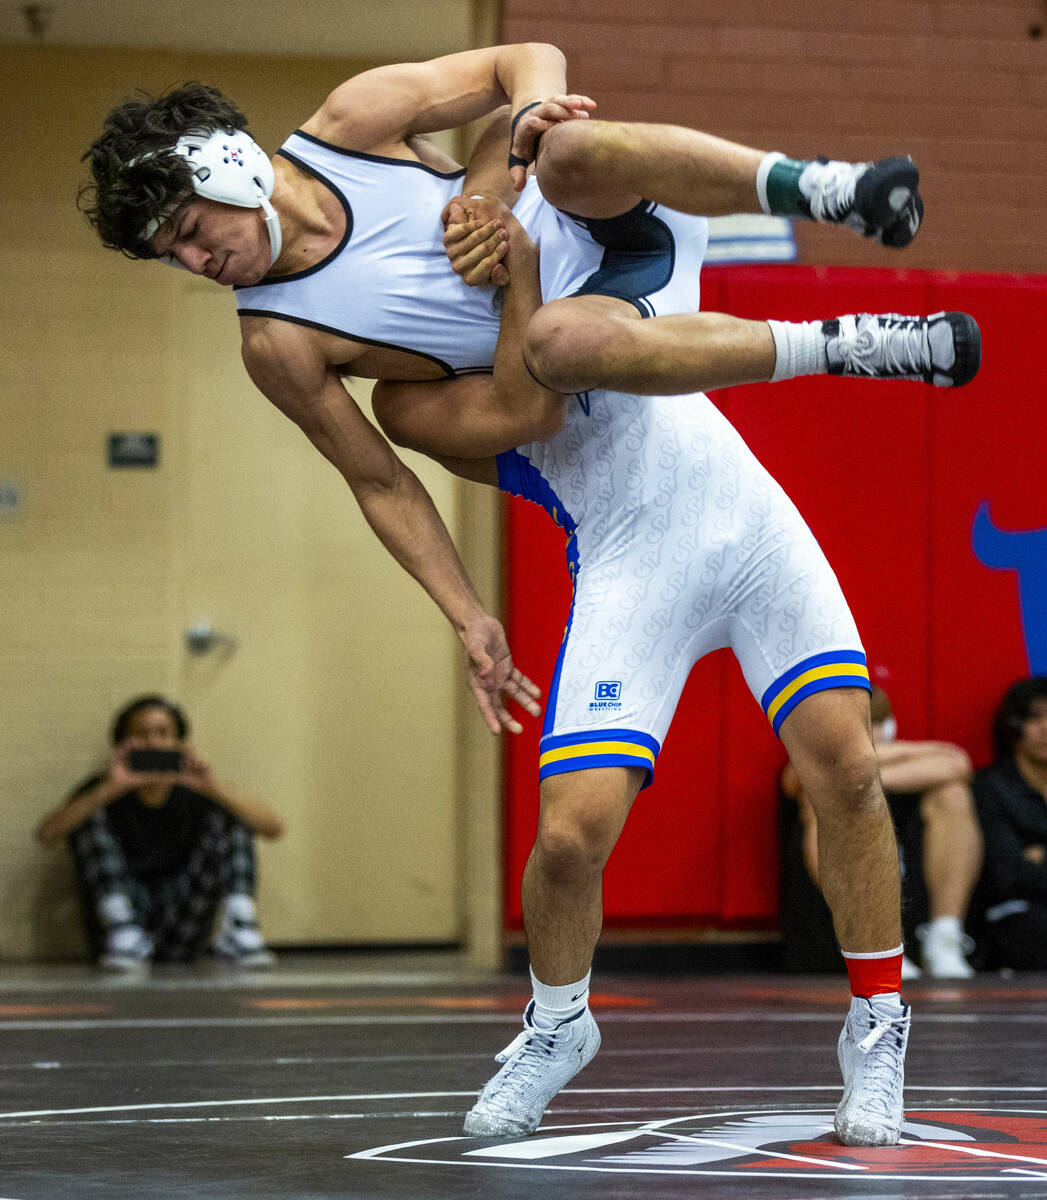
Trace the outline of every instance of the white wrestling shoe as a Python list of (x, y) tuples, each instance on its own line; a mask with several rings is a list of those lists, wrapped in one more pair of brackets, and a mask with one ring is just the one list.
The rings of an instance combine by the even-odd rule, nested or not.
[(587, 1006), (577, 1017), (563, 1021), (552, 1030), (538, 1029), (532, 1023), (533, 999), (523, 1014), (524, 1030), (495, 1059), (506, 1064), (486, 1085), (464, 1122), (464, 1134), (475, 1136), (516, 1136), (530, 1134), (535, 1130), (552, 1098), (594, 1057), (601, 1043), (600, 1032)]
[(897, 156), (875, 162), (857, 163), (820, 159), (808, 163), (798, 182), (810, 217), (816, 221), (843, 225), (866, 237), (872, 237), (885, 246), (903, 248), (911, 243), (920, 228), (924, 211), (923, 201), (919, 194), (919, 171), (910, 158)]
[(829, 374), (866, 378), (907, 380), (927, 383), (939, 387), (958, 387), (970, 382), (978, 372), (981, 359), (981, 337), (977, 323), (969, 314), (957, 312), (941, 312), (926, 317), (885, 314), (846, 315), (823, 323)]
[(903, 1112), (904, 1060), (910, 1022), (910, 1007), (879, 997), (854, 997), (838, 1043), (838, 1058), (844, 1082), (844, 1094), (836, 1110), (835, 1129), (843, 1144), (853, 1146), (873, 1146), (894, 1145), (899, 1141)]

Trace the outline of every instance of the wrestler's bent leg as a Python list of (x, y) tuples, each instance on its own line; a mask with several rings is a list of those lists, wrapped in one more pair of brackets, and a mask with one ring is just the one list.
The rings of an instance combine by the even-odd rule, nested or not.
[(854, 997), (837, 1049), (844, 1080), (844, 1095), (837, 1109), (835, 1127), (840, 1138), (848, 1145), (886, 1145), (898, 1142), (903, 1116), (904, 1058), (911, 1014), (899, 995), (901, 958), (900, 884), (896, 841), (871, 739), (868, 694), (857, 689), (841, 688), (817, 692), (798, 703), (778, 730), (817, 817), (821, 884), (848, 967)]
[(505, 1065), (488, 1083), (465, 1120), (465, 1133), (479, 1136), (517, 1136), (534, 1132), (552, 1098), (591, 1060), (600, 1046), (600, 1034), (587, 1005), (590, 963), (602, 922), (602, 872), (647, 772), (641, 768), (606, 767), (549, 775), (542, 783), (538, 835), (523, 877), (523, 909), (535, 994), (524, 1013), (522, 1033), (496, 1057)]

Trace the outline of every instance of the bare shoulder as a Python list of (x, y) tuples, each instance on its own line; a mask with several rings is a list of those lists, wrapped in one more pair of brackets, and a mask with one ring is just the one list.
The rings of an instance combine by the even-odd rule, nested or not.
[(253, 381), (270, 399), (275, 399), (274, 392), (288, 395), (315, 393), (322, 387), (326, 375), (334, 368), (345, 368), (365, 349), (358, 344), (294, 322), (263, 316), (242, 316), (240, 320), (241, 330), (241, 353), (244, 364)]
[(303, 131), (326, 142), (352, 150), (367, 151), (389, 150), (398, 143), (406, 141), (417, 90), (417, 64), (397, 64), (363, 72), (343, 82), (328, 95), (321, 106), (302, 127)]

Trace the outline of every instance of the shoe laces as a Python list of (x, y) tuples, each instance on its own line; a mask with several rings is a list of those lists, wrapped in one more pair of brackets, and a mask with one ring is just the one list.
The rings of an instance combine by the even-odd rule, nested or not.
[(571, 1030), (562, 1026), (552, 1030), (540, 1029), (527, 1024), (521, 1033), (495, 1057), (496, 1061), (508, 1064), (492, 1081), (493, 1086), (488, 1096), (488, 1102), (498, 1106), (509, 1102), (504, 1097), (509, 1090), (522, 1089), (526, 1090), (532, 1078), (541, 1073), (543, 1067), (558, 1056), (558, 1049), (571, 1038)]
[(896, 1017), (878, 1017), (869, 1032), (856, 1044), (856, 1050), (867, 1057), (868, 1069), (865, 1074), (865, 1089), (872, 1103), (886, 1113), (890, 1112), (900, 1075), (899, 1064), (904, 1042), (904, 1032), (908, 1018), (908, 1012)]
[(517, 1037), (496, 1056), (496, 1061), (510, 1064), (503, 1077), (507, 1077), (519, 1069), (530, 1070), (541, 1067), (548, 1059), (556, 1057), (559, 1047), (570, 1039), (571, 1031), (564, 1027), (547, 1030), (528, 1025)]
[(865, 223), (853, 213), (857, 180), (863, 174), (868, 164), (861, 164), (857, 168), (851, 163), (833, 161), (820, 164), (820, 169), (808, 200), (812, 218), (821, 222), (836, 222), (847, 221), (850, 225), (852, 216), (856, 222), (855, 227), (864, 231)]
[(922, 377), (931, 361), (927, 324), (920, 319), (893, 314), (879, 315), (865, 314), (858, 319), (856, 334), (853, 338), (840, 337), (839, 350), (845, 366), (845, 373), (853, 374), (909, 376), (914, 375)]

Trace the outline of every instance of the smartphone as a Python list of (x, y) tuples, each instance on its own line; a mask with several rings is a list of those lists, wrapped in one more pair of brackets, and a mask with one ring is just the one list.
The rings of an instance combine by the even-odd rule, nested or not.
[(144, 773), (155, 773), (180, 772), (183, 764), (183, 756), (181, 751), (170, 749), (142, 748), (130, 749), (128, 756), (128, 765), (132, 771)]

